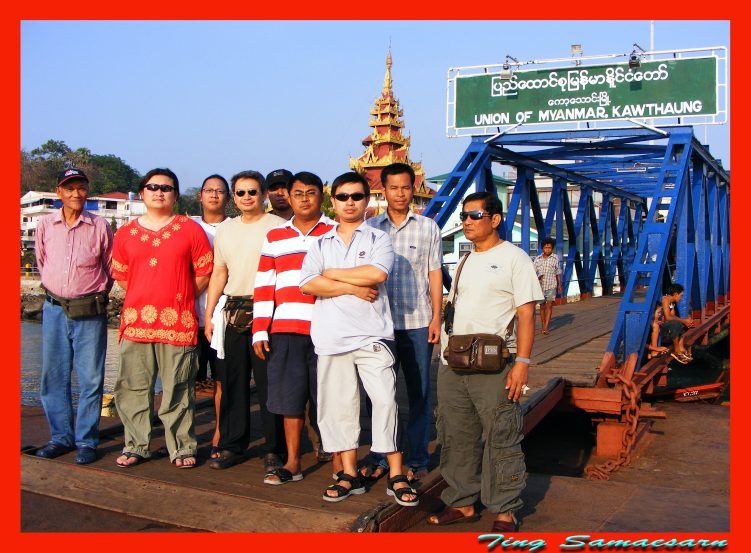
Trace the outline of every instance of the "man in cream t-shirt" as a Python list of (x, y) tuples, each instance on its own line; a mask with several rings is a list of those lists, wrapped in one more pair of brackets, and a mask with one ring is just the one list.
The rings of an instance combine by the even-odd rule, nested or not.
[[(250, 388), (251, 368), (257, 385), (262, 423), (266, 441), (264, 462), (268, 470), (282, 465), (281, 457), (286, 450), (281, 417), (270, 413), (266, 407), (267, 391), (266, 361), (255, 356), (251, 343), (251, 329), (249, 323), (246, 329), (227, 325), (224, 331), (223, 356), (219, 353), (216, 368), (222, 391), (219, 413), (219, 456), (211, 461), (209, 467), (217, 469), (229, 468), (241, 460), (250, 440)], [(266, 195), (265, 178), (256, 171), (244, 171), (232, 177), (231, 184), (234, 201), (241, 214), (222, 223), (217, 229), (214, 241), (215, 267), (209, 284), (205, 320), (205, 334), (210, 341), (216, 331), (212, 317), (222, 295), (232, 298), (244, 297), (252, 302), (256, 274), (264, 238), (270, 229), (285, 223), (284, 219), (264, 212), (263, 206)]]
[[(493, 193), (481, 192), (466, 196), (460, 216), (465, 236), (474, 243), (475, 250), (465, 258), (459, 277), (455, 275), (454, 286), (458, 288), (454, 301), (453, 335), (487, 333), (504, 337), (512, 357), (498, 373), (458, 373), (445, 364), (445, 356), (439, 368), (437, 384), (438, 406), (438, 435), (441, 445), (440, 471), (448, 485), (441, 495), (447, 509), (428, 518), (429, 524), (440, 525), (477, 520), (476, 503), (478, 499), (495, 515), (493, 531), (503, 533), (519, 531), (515, 514), (522, 505), (520, 494), (524, 486), (525, 463), (521, 445), (522, 438), (521, 411), (518, 401), (528, 381), (528, 371), (534, 336), (535, 303), (543, 297), (531, 259), (523, 250), (499, 238), (497, 231), (502, 219), (500, 201)], [(441, 345), (444, 352), (449, 337), (443, 332)]]

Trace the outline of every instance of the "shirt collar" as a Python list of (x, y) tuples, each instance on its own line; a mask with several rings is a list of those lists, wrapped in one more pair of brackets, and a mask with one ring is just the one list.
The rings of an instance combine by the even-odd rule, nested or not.
[[(87, 224), (92, 225), (94, 224), (93, 215), (84, 209), (72, 229), (78, 226), (79, 222)], [(63, 216), (63, 210), (61, 207), (53, 219), (53, 223), (59, 223), (66, 224)]]
[(376, 216), (376, 222), (379, 226), (384, 224), (385, 221), (397, 228), (400, 228), (405, 225), (411, 219), (416, 219), (415, 213), (410, 209), (409, 209), (406, 217), (403, 222), (399, 225), (394, 224), (390, 218), (386, 209), (382, 214)]
[[(317, 227), (318, 225), (323, 224), (335, 225), (337, 224), (322, 212), (318, 221), (311, 229), (311, 231)], [(281, 227), (285, 227), (292, 228), (299, 231), (293, 223), (295, 216), (286, 221)]]
[[(321, 236), (321, 239), (329, 238), (333, 238), (337, 236), (337, 229), (339, 224), (338, 222), (329, 220), (333, 226), (328, 232)], [(361, 232), (360, 233), (366, 232), (370, 230), (370, 226), (367, 222), (367, 220), (364, 220), (361, 225), (356, 228), (353, 233)]]

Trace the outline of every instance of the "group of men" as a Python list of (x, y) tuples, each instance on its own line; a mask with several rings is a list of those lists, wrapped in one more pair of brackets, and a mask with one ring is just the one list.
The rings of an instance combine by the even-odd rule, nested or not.
[[(449, 337), (441, 330), (442, 288), (440, 231), (435, 222), (410, 210), (416, 174), (408, 164), (396, 163), (383, 168), (381, 179), (388, 207), (384, 213), (365, 221), (370, 191), (368, 180), (356, 172), (344, 173), (332, 181), (331, 196), (336, 222), (322, 214), (323, 181), (314, 173), (277, 170), (265, 177), (257, 171), (241, 171), (228, 182), (218, 174), (205, 178), (199, 194), (203, 212), (199, 221), (173, 212), (180, 190), (177, 176), (169, 169), (153, 169), (138, 185), (147, 213), (112, 233), (105, 221), (84, 211), (89, 179), (75, 168), (60, 175), (56, 189), (64, 207), (41, 222), (37, 236), (38, 263), (48, 297), (44, 307), (42, 400), (51, 430), (51, 441), (36, 454), (51, 459), (76, 448), (76, 463), (95, 462), (106, 336), (105, 299), (115, 279), (125, 291), (120, 328), (120, 368), (115, 390), (117, 409), (124, 426), (124, 448), (116, 463), (125, 469), (149, 460), (155, 381), (162, 379), (160, 414), (170, 461), (182, 469), (196, 466), (197, 443), (193, 427), (195, 380), (207, 380), (209, 367), (215, 382), (216, 424), (208, 466), (223, 470), (241, 462), (250, 443), (250, 379), (255, 377), (264, 436), (265, 484), (279, 485), (302, 480), (301, 437), (307, 412), (318, 460), (333, 459), (335, 481), (321, 496), (332, 503), (366, 491), (362, 480), (388, 475), (387, 492), (401, 506), (415, 506), (420, 501), (414, 483), (427, 475), (431, 418), (430, 365), (434, 343), (445, 349)], [(442, 496), (447, 508), (428, 520), (438, 525), (474, 520), (478, 498), (496, 515), (494, 530), (519, 529), (514, 514), (520, 507), (525, 472), (519, 400), (527, 381), (534, 331), (535, 303), (544, 299), (532, 261), (523, 251), (498, 237), (502, 206), (495, 195), (483, 192), (466, 196), (460, 216), (465, 234), (475, 249), (464, 261), (461, 278), (454, 281), (455, 334), (490, 333), (503, 336), (512, 355), (498, 373), (456, 373), (442, 359), (438, 374), (438, 439), (441, 444), (440, 470), (448, 485)], [(358, 470), (360, 397), (358, 378), (366, 392), (372, 414), (371, 453)], [(402, 459), (396, 399), (396, 369), (403, 371), (409, 401), (408, 456)], [(81, 392), (75, 426), (70, 398), (70, 370), (77, 370)], [(231, 195), (241, 215), (226, 220), (225, 210)], [(94, 311), (76, 310), (76, 305), (92, 303)]]

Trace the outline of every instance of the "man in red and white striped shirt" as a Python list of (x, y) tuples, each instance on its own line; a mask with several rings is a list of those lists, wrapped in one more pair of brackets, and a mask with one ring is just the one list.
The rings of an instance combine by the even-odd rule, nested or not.
[(290, 221), (268, 232), (262, 247), (259, 265), (256, 275), (254, 296), (253, 345), (256, 355), (263, 359), (269, 353), (268, 372), (268, 393), (267, 408), (273, 413), (283, 415), (288, 454), (287, 463), (281, 468), (274, 469), (265, 475), (264, 483), (275, 485), (301, 480), (300, 445), (306, 402), (311, 401), (311, 419), (315, 420), (317, 385), (317, 358), (310, 335), (311, 319), (315, 297), (301, 293), (299, 288), (300, 270), (307, 251), (319, 238), (333, 227), (334, 222), (321, 213), (323, 186), (321, 179), (313, 173), (301, 172), (293, 176), (289, 185), (289, 196), (294, 215)]

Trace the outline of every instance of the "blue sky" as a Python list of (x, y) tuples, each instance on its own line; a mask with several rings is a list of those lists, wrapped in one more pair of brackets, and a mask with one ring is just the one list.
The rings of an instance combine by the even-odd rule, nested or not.
[[(382, 86), (387, 49), (392, 46), (394, 91), (404, 108), (405, 131), (412, 136), (411, 158), (422, 162), (428, 176), (450, 171), (468, 144), (469, 138), (445, 138), (446, 73), (449, 67), (499, 63), (507, 53), (524, 60), (567, 57), (571, 43), (582, 43), (585, 55), (628, 52), (634, 42), (649, 48), (649, 21), (466, 21), (458, 22), (382, 21), (318, 22), (312, 21), (110, 22), (60, 22), (28, 21), (21, 24), (21, 147), (31, 149), (50, 139), (64, 140), (71, 148), (86, 147), (98, 154), (116, 154), (142, 173), (156, 166), (168, 166), (178, 174), (183, 189), (199, 185), (205, 176), (216, 171), (228, 177), (240, 170), (255, 169), (265, 172), (281, 167), (312, 171), (329, 181), (348, 168), (348, 158), (362, 153), (361, 139), (369, 133), (369, 111)], [(729, 21), (655, 21), (655, 49), (670, 49), (729, 45)], [(706, 134), (712, 152), (729, 168), (729, 125), (708, 127)], [(701, 127), (696, 134), (704, 142), (706, 132)]]

